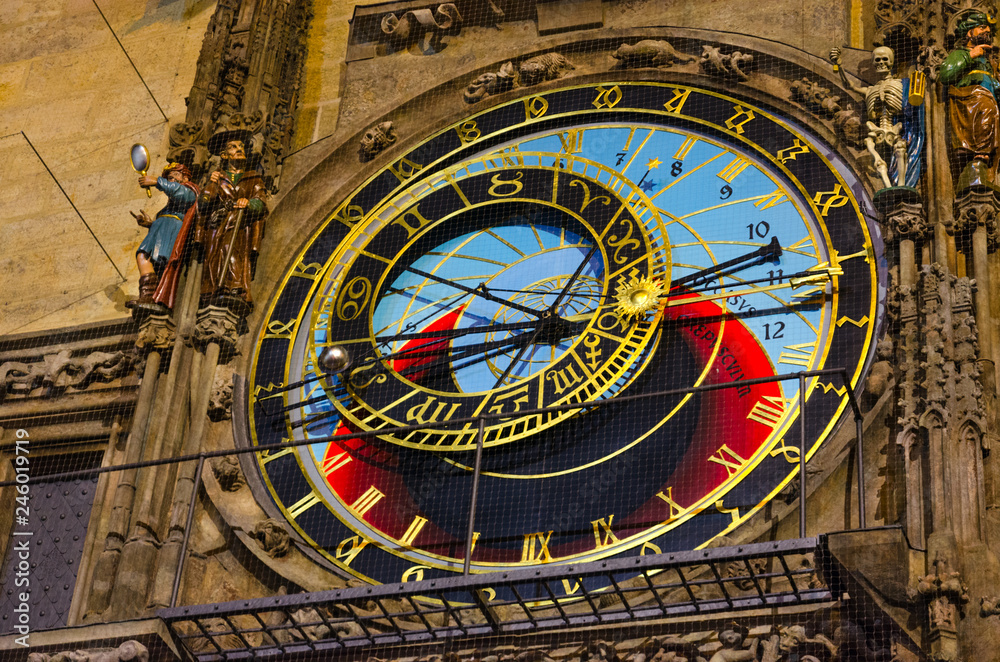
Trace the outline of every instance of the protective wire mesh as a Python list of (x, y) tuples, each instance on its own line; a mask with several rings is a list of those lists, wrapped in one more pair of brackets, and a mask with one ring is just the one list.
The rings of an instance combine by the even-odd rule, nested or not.
[[(40, 630), (159, 617), (183, 658), (211, 660), (271, 656), (449, 662), (888, 659), (917, 649), (912, 632), (883, 610), (855, 566), (866, 542), (885, 544), (907, 583), (911, 550), (921, 551), (934, 524), (920, 493), (933, 470), (893, 442), (917, 406), (895, 384), (916, 382), (921, 349), (910, 341), (917, 292), (932, 329), (935, 288), (946, 282), (970, 294), (960, 325), (980, 306), (969, 279), (986, 279), (988, 231), (961, 215), (931, 232), (927, 201), (967, 179), (968, 154), (949, 152), (952, 173), (932, 172), (926, 145), (949, 145), (945, 87), (916, 75), (916, 53), (901, 48), (890, 76), (883, 52), (771, 53), (709, 36), (660, 29), (655, 38), (591, 38), (465, 69), (461, 78), (427, 92), (402, 86), (390, 96), (404, 118), (395, 129), (377, 100), (343, 102), (358, 131), (328, 158), (351, 175), (332, 179), (323, 219), (303, 225), (276, 184), (277, 159), (261, 134), (229, 132), (203, 146), (216, 159), (163, 170), (153, 190), (164, 207), (138, 250), (157, 277), (142, 280), (132, 319), (0, 338), (0, 549), (0, 636)], [(450, 27), (451, 9), (393, 14), (395, 23), (359, 6), (346, 47), (350, 73), (396, 58), (404, 74), (416, 55), (466, 54), (468, 40), (488, 38), (496, 12), (462, 7), (466, 31)], [(558, 24), (541, 4), (534, 15), (519, 4), (506, 17), (512, 23)], [(420, 24), (426, 32), (414, 43), (395, 31)], [(950, 571), (931, 562), (929, 586)], [(365, 132), (351, 112), (379, 119)], [(151, 637), (140, 643), (154, 653), (168, 647)], [(594, 28), (581, 13), (571, 29)]]

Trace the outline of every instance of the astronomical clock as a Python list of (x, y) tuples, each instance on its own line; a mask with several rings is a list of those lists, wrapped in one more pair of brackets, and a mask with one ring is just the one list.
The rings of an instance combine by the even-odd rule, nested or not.
[[(861, 384), (880, 325), (881, 245), (862, 210), (861, 187), (835, 153), (814, 135), (765, 106), (720, 91), (675, 84), (608, 80), (545, 90), (478, 109), (435, 133), (416, 138), (369, 178), (334, 202), (325, 221), (302, 245), (269, 303), (255, 346), (245, 404), (246, 444), (268, 447), (254, 454), (255, 476), (288, 524), (334, 569), (376, 584), (439, 578), (461, 574), (468, 553), (471, 573), (696, 549), (737, 530), (796, 476), (803, 433), (810, 457), (833, 433), (847, 407), (843, 378)], [(799, 372), (837, 369), (805, 379), (805, 413), (801, 409)], [(482, 475), (474, 482), (478, 452)]]

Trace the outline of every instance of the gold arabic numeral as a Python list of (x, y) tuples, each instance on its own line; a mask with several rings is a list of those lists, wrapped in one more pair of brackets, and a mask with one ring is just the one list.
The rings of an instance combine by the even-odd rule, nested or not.
[(769, 195), (765, 196), (753, 204), (760, 212), (788, 201), (787, 196), (779, 189)]
[(755, 402), (750, 412), (747, 416), (747, 420), (751, 420), (768, 427), (773, 431), (777, 426), (781, 420), (785, 412), (785, 399), (780, 396), (764, 396), (762, 399)]
[(314, 492), (311, 492), (307, 495), (288, 508), (288, 514), (294, 519), (298, 518), (310, 508), (321, 502), (320, 496)]
[[(284, 392), (285, 385), (283, 381), (276, 384), (270, 381), (266, 387), (259, 385), (255, 387), (253, 394), (254, 400), (257, 402), (261, 402), (268, 399), (281, 398)], [(269, 393), (269, 395), (261, 397), (260, 393)], [(278, 393), (270, 393), (277, 389)]]
[(351, 462), (353, 458), (345, 451), (324, 459), (321, 465), (321, 471), (325, 477), (328, 477), (336, 471)]
[(306, 266), (301, 259), (295, 266), (291, 274), (292, 277), (297, 277), (315, 281), (320, 276), (323, 265), (319, 263), (311, 263)]
[(685, 90), (677, 88), (673, 88), (673, 97), (667, 101), (664, 105), (665, 110), (670, 113), (677, 114), (681, 114), (683, 108), (692, 90)]
[(379, 502), (385, 495), (374, 486), (370, 486), (366, 491), (351, 504), (350, 508), (358, 517), (363, 518), (367, 512)]
[(363, 208), (359, 205), (351, 205), (348, 200), (333, 214), (333, 219), (341, 223), (349, 228), (353, 227), (364, 218), (364, 213)]
[(837, 208), (845, 206), (850, 201), (846, 195), (842, 195), (843, 188), (841, 184), (837, 184), (833, 190), (815, 193), (813, 201), (819, 209), (822, 216), (827, 217), (831, 208)]
[(290, 340), (292, 335), (292, 328), (295, 324), (297, 320), (293, 319), (283, 323), (279, 320), (270, 320), (266, 326), (267, 332), (262, 337), (262, 339), (286, 339)]
[(566, 596), (567, 595), (572, 595), (581, 589), (581, 584), (580, 580), (575, 580), (575, 584), (571, 585), (569, 579), (562, 579), (562, 585)]
[(834, 251), (834, 258), (832, 262), (837, 265), (850, 259), (861, 257), (865, 258), (865, 262), (870, 262), (869, 250), (864, 248), (859, 251), (848, 255), (842, 256), (836, 251)]
[(675, 501), (672, 495), (672, 486), (668, 486), (665, 495), (663, 491), (658, 492), (656, 496), (665, 502), (669, 508), (669, 518), (664, 522), (668, 522), (672, 521), (678, 517), (684, 512), (685, 508)]
[[(488, 409), (489, 413), (499, 414), (506, 413), (515, 413), (521, 410), (522, 404), (526, 406), (529, 404), (528, 386), (523, 387), (500, 395), (495, 396), (493, 400), (494, 404)], [(504, 407), (508, 402), (514, 405), (513, 410), (504, 413)]]
[(337, 304), (335, 310), (337, 317), (343, 321), (352, 321), (361, 315), (371, 296), (372, 285), (368, 278), (358, 275), (343, 286), (337, 299)]
[(573, 364), (570, 364), (559, 370), (551, 370), (546, 373), (545, 379), (553, 382), (553, 387), (557, 396), (561, 395), (575, 385), (583, 380), (582, 376), (577, 375)]
[(750, 165), (749, 161), (737, 155), (723, 170), (718, 173), (718, 176), (729, 184)]
[(753, 111), (738, 104), (734, 106), (735, 114), (725, 121), (725, 126), (741, 136), (745, 131), (744, 126), (756, 117)]
[(462, 144), (469, 144), (480, 138), (482, 134), (478, 128), (475, 120), (469, 120), (462, 123), (455, 129)]
[(477, 543), (481, 533), (477, 531), (473, 532), (470, 554), (474, 553)]
[(548, 546), (554, 531), (547, 532), (537, 532), (524, 535), (521, 563), (527, 563), (546, 562), (553, 561)]
[(493, 197), (509, 197), (517, 194), (523, 187), (521, 180), (524, 172), (516, 171), (512, 180), (503, 180), (501, 174), (494, 175), (491, 180), (492, 185), (488, 190), (488, 194)]
[(624, 264), (628, 261), (628, 257), (620, 255), (621, 251), (626, 250), (638, 249), (640, 246), (640, 242), (632, 237), (634, 226), (632, 219), (628, 218), (619, 219), (627, 231), (624, 236), (620, 237), (615, 234), (611, 235), (608, 239), (608, 246), (615, 249), (613, 259), (616, 264), (620, 265)]
[[(381, 371), (382, 366), (378, 360), (372, 357), (367, 357), (364, 364), (355, 368), (350, 371), (348, 378), (349, 383), (356, 389), (365, 389), (374, 382), (385, 383), (388, 378), (386, 374)], [(362, 380), (363, 377), (367, 377), (363, 373), (371, 370), (375, 370), (367, 380)]]
[(815, 356), (816, 349), (815, 342), (811, 343), (807, 342), (783, 347), (786, 351), (782, 351), (779, 356), (778, 363), (782, 363), (807, 367), (811, 364)]
[(596, 98), (592, 103), (597, 109), (606, 108), (615, 108), (624, 96), (620, 86), (616, 85), (608, 89), (602, 86), (598, 86), (595, 90), (598, 94)]
[(548, 104), (547, 100), (540, 96), (537, 96), (522, 100), (525, 108), (526, 120), (532, 120), (544, 116), (548, 109)]
[(647, 551), (657, 555), (662, 554), (661, 548), (657, 545), (653, 543), (649, 542), (645, 542), (640, 549), (640, 556), (644, 556), (647, 555)]
[(742, 518), (739, 511), (739, 507), (725, 508), (722, 499), (715, 501), (714, 505), (718, 511), (723, 514), (728, 514), (731, 516), (733, 524), (739, 524)]
[(362, 538), (356, 535), (340, 541), (333, 556), (345, 566), (349, 566), (356, 556), (368, 545), (369, 541)]
[(585, 129), (575, 129), (561, 132), (558, 136), (562, 146), (562, 152), (568, 154), (573, 154), (581, 152), (583, 148), (583, 140)]
[(783, 250), (792, 251), (812, 257), (817, 257), (815, 245), (811, 236), (807, 236), (802, 239), (786, 247), (783, 247)]
[(585, 362), (590, 369), (592, 373), (595, 373), (600, 365), (600, 359), (602, 350), (601, 346), (601, 338), (596, 335), (585, 337), (583, 343), (587, 350), (584, 354)]
[(428, 520), (425, 518), (420, 516), (416, 516), (411, 523), (401, 538), (399, 539), (400, 543), (408, 547), (412, 546), (415, 540)]
[(743, 458), (731, 449), (725, 443), (708, 458), (709, 462), (717, 463), (725, 468), (729, 476), (735, 475), (746, 464), (747, 460)]
[(784, 164), (791, 160), (795, 160), (798, 155), (809, 153), (810, 149), (808, 145), (804, 145), (801, 140), (796, 138), (792, 146), (778, 151), (776, 154), (777, 159), (783, 164)]
[(432, 569), (428, 566), (420, 565), (414, 565), (404, 572), (401, 577), (401, 582), (406, 583), (410, 581), (422, 581), (424, 577), (424, 571)]
[(414, 422), (419, 425), (450, 420), (461, 406), (461, 403), (449, 403), (445, 401), (436, 401), (435, 396), (428, 396), (424, 402), (409, 409), (406, 414), (406, 420)]
[(569, 186), (573, 187), (578, 186), (582, 187), (584, 195), (584, 199), (580, 207), (579, 212), (581, 213), (593, 202), (601, 201), (607, 207), (611, 202), (611, 198), (605, 194), (592, 199), (588, 184), (580, 179), (575, 179), (570, 182)]
[[(407, 241), (416, 233), (422, 230), (423, 228), (437, 221), (426, 219), (419, 211), (419, 205), (415, 205), (412, 209), (408, 210), (392, 221), (392, 224), (403, 228), (407, 233)], [(413, 216), (413, 224), (407, 220), (407, 216)]]
[(769, 456), (774, 457), (780, 454), (783, 455), (784, 459), (790, 464), (798, 464), (800, 460), (800, 449), (794, 446), (787, 445), (784, 438), (779, 440), (780, 445), (778, 445), (770, 451)]
[(401, 158), (399, 161), (389, 166), (389, 170), (398, 178), (400, 182), (405, 182), (412, 177), (418, 172), (423, 169), (424, 166), (405, 158)]
[(614, 515), (612, 514), (606, 518), (601, 518), (591, 522), (595, 540), (595, 548), (600, 549), (621, 541), (615, 534), (611, 528)]

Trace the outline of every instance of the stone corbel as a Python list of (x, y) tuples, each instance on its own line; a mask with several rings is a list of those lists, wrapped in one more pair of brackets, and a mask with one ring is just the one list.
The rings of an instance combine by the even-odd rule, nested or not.
[(457, 34), (461, 29), (463, 18), (456, 6), (451, 3), (443, 3), (433, 10), (426, 8), (407, 11), (399, 18), (392, 12), (382, 18), (380, 27), (385, 39), (397, 49), (403, 49), (411, 44), (427, 37), (432, 51), (440, 50), (443, 36), (450, 33)]
[(135, 343), (138, 350), (142, 353), (153, 351), (167, 352), (173, 347), (176, 336), (176, 325), (170, 315), (151, 315), (144, 318), (141, 322)]
[(971, 189), (965, 194), (954, 202), (955, 233), (973, 232), (979, 227), (983, 227), (987, 230), (988, 248), (989, 252), (995, 252), (1000, 244), (1000, 230), (998, 232), (997, 213), (1000, 208), (1000, 202), (994, 192)]
[(885, 231), (886, 242), (909, 240), (919, 242), (927, 238), (932, 231), (932, 227), (927, 220), (921, 203), (901, 203), (884, 214), (880, 222)]
[(238, 315), (228, 308), (210, 305), (199, 309), (193, 336), (196, 346), (203, 347), (213, 343), (220, 345), (220, 355), (229, 356), (237, 353), (236, 345), (240, 335), (239, 331), (242, 319)]

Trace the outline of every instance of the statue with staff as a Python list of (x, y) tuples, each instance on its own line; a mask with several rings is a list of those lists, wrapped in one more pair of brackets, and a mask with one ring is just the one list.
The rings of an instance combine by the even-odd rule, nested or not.
[(264, 224), (268, 211), (265, 202), (268, 193), (264, 179), (258, 172), (249, 169), (246, 148), (249, 133), (244, 131), (227, 131), (213, 137), (208, 149), (222, 157), (221, 167), (211, 173), (208, 181), (198, 198), (199, 220), (194, 239), (204, 247), (204, 264), (201, 287), (201, 305), (219, 305), (246, 314), (253, 307), (250, 287), (264, 232)]

